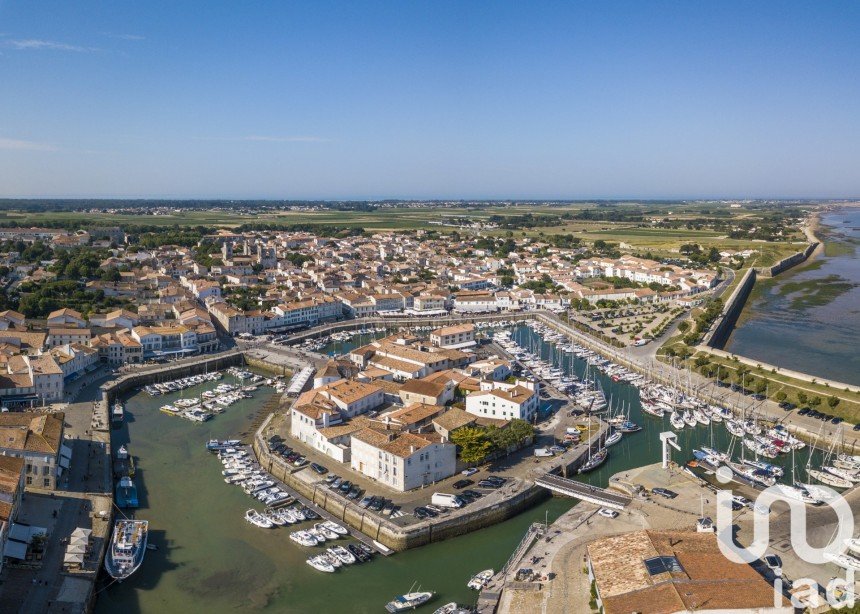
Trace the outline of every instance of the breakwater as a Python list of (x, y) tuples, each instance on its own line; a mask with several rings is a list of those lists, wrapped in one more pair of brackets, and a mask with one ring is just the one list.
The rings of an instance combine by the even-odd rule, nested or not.
[(129, 391), (146, 385), (224, 369), (233, 366), (241, 366), (245, 364), (244, 353), (240, 350), (232, 350), (224, 353), (203, 355), (191, 359), (187, 359), (170, 363), (149, 369), (130, 372), (106, 383), (101, 386), (102, 402), (109, 405), (115, 398)]
[(803, 250), (793, 254), (768, 267), (749, 268), (725, 303), (721, 313), (704, 336), (702, 344), (710, 348), (720, 349), (724, 348), (758, 278), (770, 278), (806, 261), (809, 257), (818, 247), (819, 242), (812, 242)]

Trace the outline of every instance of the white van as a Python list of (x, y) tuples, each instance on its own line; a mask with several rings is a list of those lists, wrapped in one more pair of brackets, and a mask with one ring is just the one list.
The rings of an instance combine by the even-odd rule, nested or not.
[(431, 498), (431, 504), (442, 507), (453, 508), (459, 508), (464, 505), (464, 501), (457, 495), (444, 493), (434, 493)]
[(550, 449), (543, 447), (545, 448), (538, 448), (534, 450), (534, 456), (539, 457), (551, 457), (555, 455)]

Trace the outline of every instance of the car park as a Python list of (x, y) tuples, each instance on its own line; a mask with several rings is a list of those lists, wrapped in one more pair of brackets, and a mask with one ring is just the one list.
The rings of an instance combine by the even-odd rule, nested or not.
[(600, 516), (612, 519), (617, 518), (620, 512), (606, 508), (602, 508), (597, 512)]
[(311, 463), (310, 468), (315, 472), (321, 475), (322, 475), (328, 472), (328, 469), (325, 467), (316, 463)]
[(662, 487), (652, 488), (652, 493), (657, 494), (664, 497), (669, 499), (673, 499), (677, 497), (677, 493), (671, 490)]
[(466, 479), (462, 479), (454, 482), (452, 486), (455, 489), (462, 489), (466, 487), (474, 484), (473, 480)]

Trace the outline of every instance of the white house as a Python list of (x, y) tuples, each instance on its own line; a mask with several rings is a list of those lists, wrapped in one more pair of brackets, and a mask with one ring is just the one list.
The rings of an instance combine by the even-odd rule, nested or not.
[(425, 486), (453, 475), (456, 469), (456, 446), (442, 441), (438, 435), (423, 435), (370, 428), (365, 428), (351, 434), (351, 468), (374, 480), (390, 488), (401, 492)]
[(538, 384), (524, 380), (518, 380), (514, 383), (487, 381), (481, 382), (481, 390), (473, 392), (466, 397), (466, 411), (476, 416), (507, 420), (520, 419), (531, 422), (535, 416), (539, 407)]

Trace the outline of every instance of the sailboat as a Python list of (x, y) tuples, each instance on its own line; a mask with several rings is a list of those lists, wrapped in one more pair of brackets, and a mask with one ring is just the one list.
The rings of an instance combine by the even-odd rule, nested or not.
[(587, 461), (577, 470), (580, 474), (589, 472), (599, 467), (608, 459), (609, 453), (608, 449), (601, 446), (598, 440), (598, 449), (593, 455), (591, 446), (589, 446), (589, 455)]
[[(812, 445), (812, 449), (810, 452), (806, 467), (806, 471), (809, 478), (835, 488), (845, 489), (853, 487), (853, 482), (830, 472), (811, 468), (811, 463), (818, 439), (821, 433), (821, 428)], [(835, 439), (830, 450), (825, 457), (825, 464), (832, 454), (833, 448), (835, 444)]]
[(670, 416), (670, 422), (671, 426), (677, 430), (683, 430), (686, 426), (685, 422), (683, 418), (677, 411), (673, 411)]

